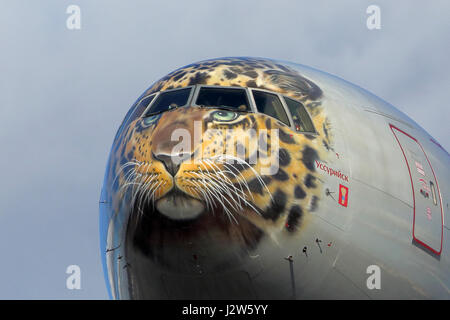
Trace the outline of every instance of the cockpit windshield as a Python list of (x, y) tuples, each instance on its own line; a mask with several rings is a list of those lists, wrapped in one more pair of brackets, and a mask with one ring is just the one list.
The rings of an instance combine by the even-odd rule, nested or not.
[(245, 89), (233, 88), (207, 87), (201, 87), (195, 104), (206, 107), (215, 107), (231, 109), (236, 109), (236, 111), (250, 111), (250, 107)]
[(135, 114), (139, 114), (143, 113), (142, 117), (146, 117), (164, 112), (173, 109), (190, 105), (202, 108), (212, 108), (230, 110), (234, 112), (256, 112), (265, 114), (280, 121), (298, 132), (312, 134), (316, 133), (313, 123), (308, 113), (302, 103), (286, 96), (267, 90), (255, 89), (251, 89), (240, 87), (230, 87), (203, 85), (195, 85), (187, 87), (167, 90), (152, 94), (141, 99), (135, 108)]
[(189, 95), (192, 88), (182, 88), (184, 89), (170, 90), (172, 91), (161, 92), (154, 102), (146, 112), (144, 116), (148, 116), (154, 114), (163, 112), (171, 109), (180, 107), (185, 106), (188, 102)]
[(314, 126), (304, 106), (299, 102), (295, 100), (291, 99), (287, 97), (284, 97), (286, 104), (287, 105), (292, 117), (296, 131), (301, 132), (307, 132), (314, 133), (315, 131)]

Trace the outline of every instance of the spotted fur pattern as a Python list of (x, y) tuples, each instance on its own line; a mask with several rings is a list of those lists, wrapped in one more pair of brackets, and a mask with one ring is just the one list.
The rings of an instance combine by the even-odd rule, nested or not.
[[(142, 96), (156, 92), (198, 84), (260, 88), (280, 93), (302, 102), (310, 114), (318, 135), (298, 133), (275, 119), (263, 114), (241, 113), (231, 122), (216, 121), (212, 115), (218, 110), (195, 107), (173, 109), (151, 118), (129, 117), (120, 130), (112, 149), (109, 170), (109, 181), (113, 181), (109, 194), (114, 194), (113, 205), (118, 209), (124, 201), (133, 201), (139, 206), (146, 202), (155, 203), (176, 187), (187, 195), (205, 202), (210, 210), (209, 214), (228, 208), (227, 214), (231, 220), (236, 215), (242, 216), (264, 232), (270, 234), (282, 233), (294, 234), (301, 229), (305, 216), (316, 209), (320, 203), (321, 181), (316, 171), (315, 161), (328, 158), (332, 144), (330, 125), (321, 104), (322, 91), (319, 87), (292, 68), (270, 60), (255, 58), (224, 58), (204, 61), (181, 68), (169, 74), (150, 87)], [(192, 156), (181, 164), (175, 176), (168, 172), (167, 167), (154, 156), (158, 149), (171, 149), (170, 134), (177, 128), (184, 128), (194, 136), (194, 120), (202, 124), (201, 140), (192, 142)], [(278, 129), (279, 137), (279, 170), (273, 175), (261, 175), (262, 161), (271, 157), (269, 140), (267, 150), (259, 150), (262, 157), (258, 157), (257, 163), (249, 165), (250, 151), (242, 147), (250, 142), (244, 139), (261, 140), (260, 131)], [(229, 164), (223, 160), (223, 154), (231, 150), (245, 155), (245, 162)], [(134, 192), (137, 185), (148, 192)], [(216, 189), (216, 194), (207, 191), (208, 186)], [(256, 134), (249, 136), (246, 132), (252, 128)], [(215, 130), (213, 135), (210, 130)]]

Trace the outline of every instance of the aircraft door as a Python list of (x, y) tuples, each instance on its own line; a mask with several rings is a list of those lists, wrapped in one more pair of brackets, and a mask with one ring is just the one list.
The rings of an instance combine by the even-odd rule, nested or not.
[(392, 131), (399, 144), (405, 159), (411, 180), (414, 206), (413, 212), (414, 216), (413, 223), (413, 241), (417, 244), (424, 247), (437, 255), (441, 255), (442, 247), (443, 223), (441, 202), (438, 185), (433, 169), (424, 150), (417, 139), (405, 132), (392, 125), (390, 125)]

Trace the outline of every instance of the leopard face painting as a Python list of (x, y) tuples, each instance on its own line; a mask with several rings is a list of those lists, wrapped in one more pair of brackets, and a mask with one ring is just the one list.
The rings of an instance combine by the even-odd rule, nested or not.
[[(326, 158), (332, 150), (331, 126), (321, 104), (322, 92), (317, 85), (290, 67), (267, 59), (255, 58), (221, 58), (192, 64), (174, 71), (151, 86), (131, 109), (120, 129), (114, 142), (105, 179), (106, 200), (111, 206), (110, 219), (126, 224), (125, 236), (112, 236), (108, 245), (111, 250), (125, 244), (154, 263), (168, 269), (183, 272), (189, 269), (188, 262), (208, 257), (214, 270), (225, 269), (257, 248), (259, 243), (265, 239), (276, 243), (280, 237), (296, 237), (307, 223), (308, 217), (320, 204), (321, 181), (316, 172), (315, 162)], [(165, 92), (173, 92), (174, 99), (181, 99), (174, 94), (186, 94), (186, 103), (169, 103), (165, 110), (152, 110), (162, 99)], [(151, 104), (138, 104), (151, 96)], [(133, 258), (128, 254), (128, 262), (132, 265)], [(240, 100), (237, 106), (229, 102)]]

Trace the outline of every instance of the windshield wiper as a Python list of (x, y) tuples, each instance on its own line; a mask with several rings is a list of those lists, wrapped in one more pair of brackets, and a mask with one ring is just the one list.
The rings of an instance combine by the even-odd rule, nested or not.
[(181, 107), (177, 105), (175, 106), (169, 106), (169, 108), (162, 110), (150, 113), (145, 116), (146, 117), (153, 116), (167, 111), (171, 111), (179, 108)]
[(168, 110), (161, 110), (159, 111), (158, 111), (146, 114), (144, 117), (144, 118), (156, 115), (164, 112)]
[(248, 113), (252, 111), (247, 109), (243, 110), (239, 109), (239, 108), (227, 106), (211, 106), (199, 105), (200, 108), (204, 108), (217, 109), (230, 111), (237, 112), (243, 112)]

